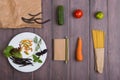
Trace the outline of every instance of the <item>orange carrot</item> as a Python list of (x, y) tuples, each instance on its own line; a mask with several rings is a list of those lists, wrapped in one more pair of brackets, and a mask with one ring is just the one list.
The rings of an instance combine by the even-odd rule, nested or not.
[(76, 52), (76, 60), (79, 61), (83, 61), (83, 57), (82, 50), (82, 39), (79, 37), (78, 39)]

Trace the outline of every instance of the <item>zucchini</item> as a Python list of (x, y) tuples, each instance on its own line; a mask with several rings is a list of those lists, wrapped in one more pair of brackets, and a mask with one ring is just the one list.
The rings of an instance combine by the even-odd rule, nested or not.
[(64, 7), (61, 5), (60, 4), (57, 8), (57, 21), (58, 25), (63, 25), (64, 23)]

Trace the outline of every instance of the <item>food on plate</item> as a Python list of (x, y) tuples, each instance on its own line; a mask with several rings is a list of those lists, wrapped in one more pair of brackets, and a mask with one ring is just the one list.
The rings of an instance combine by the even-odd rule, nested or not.
[(57, 8), (57, 21), (58, 25), (63, 25), (64, 23), (64, 7), (61, 5), (60, 4)]
[(6, 57), (11, 57), (12, 56), (13, 57), (22, 58), (22, 56), (20, 52), (20, 49), (19, 48), (15, 48), (12, 46), (7, 46), (4, 50), (3, 52)]
[(24, 53), (28, 55), (30, 50), (32, 52), (33, 51), (32, 46), (32, 40), (24, 39), (26, 40), (21, 40), (19, 45), (22, 51), (23, 49), (24, 51)]
[[(31, 66), (35, 65), (32, 63), (39, 62), (37, 63), (42, 63), (42, 61), (40, 57), (42, 55), (46, 53), (47, 53), (47, 49), (43, 49), (42, 51), (41, 46), (40, 48), (42, 41), (41, 43), (42, 40), (35, 36), (32, 40), (28, 39), (24, 39), (22, 40), (18, 43), (18, 47), (8, 46), (5, 48), (3, 52), (6, 57), (12, 60), (13, 63), (20, 65), (20, 67), (26, 66), (29, 65), (33, 65)], [(24, 58), (22, 57), (22, 53), (26, 53), (24, 54), (29, 55), (32, 51), (33, 54), (32, 55), (26, 58)], [(33, 44), (37, 45), (35, 47), (35, 49), (33, 49)]]
[(36, 35), (33, 40), (36, 45), (35, 50), (36, 51), (38, 51), (40, 49), (40, 45), (42, 40), (37, 38)]
[(10, 57), (10, 60), (11, 58), (13, 62), (19, 65), (21, 66), (19, 67), (27, 66), (28, 65), (32, 65), (33, 67), (33, 63), (31, 61), (33, 60), (29, 58), (22, 58)]
[(31, 60), (33, 59), (26, 58), (22, 58), (22, 56), (20, 52), (20, 48), (15, 48), (12, 46), (7, 46), (4, 50), (3, 52), (5, 56), (10, 58), (13, 62), (14, 63), (18, 64), (22, 66), (31, 65), (29, 64), (33, 65), (32, 64)]
[(37, 56), (40, 56), (46, 53), (47, 51), (47, 49), (45, 49), (41, 51), (36, 53)]
[(95, 15), (96, 19), (103, 19), (104, 17), (104, 13), (102, 11), (98, 11)]
[(35, 59), (33, 61), (35, 62), (42, 63), (42, 59), (41, 61), (40, 56), (33, 55), (33, 59)]
[(83, 15), (83, 11), (79, 9), (75, 9), (77, 10), (74, 10), (73, 15), (75, 18), (81, 18)]

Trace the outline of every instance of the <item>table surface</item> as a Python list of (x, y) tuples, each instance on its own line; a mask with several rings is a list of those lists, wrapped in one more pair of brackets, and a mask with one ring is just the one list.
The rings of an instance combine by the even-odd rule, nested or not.
[[(51, 19), (51, 21), (43, 25), (44, 27), (40, 29), (27, 28), (21, 29), (0, 29), (0, 53), (1, 51), (0, 58), (0, 80), (120, 80), (120, 51), (120, 45), (118, 44), (120, 40), (120, 35), (119, 37), (120, 31), (120, 24), (119, 19), (120, 21), (120, 14), (119, 16), (120, 10), (120, 0), (43, 0), (43, 15), (44, 19)], [(41, 68), (34, 72), (30, 73), (24, 73), (17, 71), (12, 67), (10, 65), (7, 60), (3, 55), (3, 51), (4, 49), (8, 44), (12, 37), (13, 37), (17, 34), (23, 32), (27, 32), (25, 31), (33, 32), (41, 36), (45, 41), (47, 45), (48, 49), (48, 54), (47, 59), (45, 63)], [(94, 60), (93, 42), (92, 41), (91, 30), (94, 29), (99, 29), (104, 31), (105, 33), (105, 55), (104, 60), (105, 58), (104, 68), (104, 72), (101, 74), (97, 73), (94, 68), (95, 63)], [(70, 46), (69, 44), (70, 52), (70, 59), (67, 65), (64, 62), (60, 61), (54, 61), (53, 58), (53, 42), (52, 44), (53, 39), (58, 38), (63, 38), (67, 35), (70, 39)], [(83, 40), (83, 52), (84, 60), (81, 62), (77, 62), (75, 59), (75, 51), (77, 38), (80, 36)], [(56, 25), (56, 7), (59, 5), (64, 5), (65, 11), (65, 24), (61, 26)], [(84, 15), (81, 19), (75, 19), (72, 15), (73, 10), (77, 9), (78, 8), (83, 9)], [(102, 20), (96, 20), (94, 17), (94, 13), (97, 11), (103, 11), (106, 17)]]

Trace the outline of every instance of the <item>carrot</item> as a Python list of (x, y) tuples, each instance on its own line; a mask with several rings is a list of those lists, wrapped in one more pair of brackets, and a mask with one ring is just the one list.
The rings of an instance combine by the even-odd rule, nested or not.
[(76, 56), (76, 60), (79, 61), (83, 61), (83, 57), (82, 50), (82, 38), (79, 37), (77, 43)]

